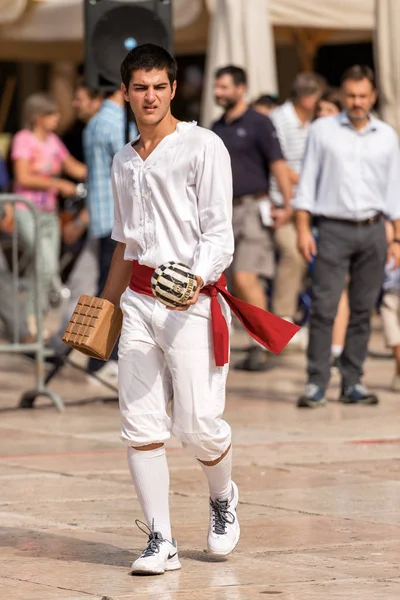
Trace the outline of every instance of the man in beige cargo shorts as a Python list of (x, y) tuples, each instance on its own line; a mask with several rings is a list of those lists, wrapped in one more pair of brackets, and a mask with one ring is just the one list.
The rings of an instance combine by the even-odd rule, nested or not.
[[(221, 137), (230, 154), (233, 174), (233, 226), (235, 238), (235, 251), (232, 268), (235, 293), (244, 300), (263, 309), (268, 307), (264, 288), (259, 277), (272, 278), (274, 271), (274, 250), (270, 227), (278, 227), (290, 220), (292, 212), (289, 204), (292, 196), (292, 189), (287, 168), (273, 124), (269, 118), (258, 113), (245, 102), (247, 79), (245, 71), (239, 67), (227, 66), (216, 71), (214, 93), (217, 104), (224, 108), (224, 115), (212, 125), (213, 131)], [(260, 371), (268, 369), (267, 354), (261, 346), (251, 345), (245, 358), (236, 368), (252, 371)], [(284, 207), (271, 210), (268, 195), (271, 172), (274, 176), (284, 199)]]

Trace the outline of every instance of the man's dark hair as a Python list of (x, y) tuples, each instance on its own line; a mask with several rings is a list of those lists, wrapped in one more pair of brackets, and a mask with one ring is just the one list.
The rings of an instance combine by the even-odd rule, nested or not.
[(292, 100), (299, 100), (300, 98), (313, 95), (317, 93), (322, 93), (326, 87), (326, 82), (325, 78), (318, 74), (313, 72), (301, 72), (296, 76), (292, 86), (291, 95)]
[(336, 106), (340, 113), (343, 109), (343, 105), (342, 103), (340, 91), (332, 88), (330, 89), (329, 89), (321, 95), (319, 102), (324, 101), (332, 104)]
[(163, 48), (155, 44), (147, 43), (138, 46), (129, 52), (122, 63), (120, 71), (122, 81), (128, 90), (133, 71), (142, 70), (149, 71), (154, 70), (166, 70), (171, 87), (176, 80), (177, 76), (177, 64), (174, 58)]
[(370, 82), (373, 89), (376, 89), (376, 85), (374, 73), (370, 67), (366, 65), (354, 65), (346, 70), (343, 74), (341, 78), (341, 86), (346, 81), (350, 80), (353, 81), (360, 81), (366, 79)]
[(92, 100), (99, 98), (103, 98), (104, 95), (103, 92), (98, 89), (92, 87), (88, 85), (88, 84), (82, 76), (81, 78), (79, 78), (76, 84), (76, 89), (84, 89)]
[(263, 106), (267, 108), (272, 108), (278, 105), (279, 104), (279, 100), (278, 96), (274, 95), (266, 94), (264, 94), (260, 96), (252, 103), (253, 108), (255, 106)]
[(230, 75), (232, 78), (236, 86), (241, 85), (247, 85), (247, 75), (245, 70), (239, 67), (233, 65), (229, 65), (218, 69), (215, 73), (215, 79), (219, 79), (221, 77), (225, 75)]

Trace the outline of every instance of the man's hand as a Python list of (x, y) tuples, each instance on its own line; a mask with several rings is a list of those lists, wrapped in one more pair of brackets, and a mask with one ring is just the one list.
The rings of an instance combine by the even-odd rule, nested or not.
[(187, 311), (190, 306), (194, 305), (197, 301), (198, 300), (201, 289), (204, 285), (204, 282), (202, 278), (196, 275), (197, 287), (193, 297), (184, 305), (176, 307), (167, 307), (169, 311), (170, 310), (183, 311)]
[(287, 223), (292, 219), (293, 213), (293, 209), (290, 206), (286, 207), (271, 207), (271, 216), (273, 220), (273, 227), (276, 229)]
[(14, 217), (14, 211), (12, 203), (4, 204), (4, 210), (3, 215), (0, 221), (0, 231), (11, 233), (13, 229)]
[(76, 221), (72, 220), (64, 225), (62, 233), (63, 242), (68, 245), (72, 245), (78, 241), (82, 235), (86, 228), (77, 223)]
[(397, 242), (392, 241), (389, 245), (387, 255), (387, 263), (391, 266), (391, 270), (395, 269), (400, 267), (400, 244)]
[(76, 190), (77, 186), (76, 184), (64, 179), (61, 179), (57, 181), (56, 186), (61, 196), (66, 197), (74, 196), (76, 194)]
[(315, 240), (311, 230), (306, 230), (298, 231), (298, 238), (297, 243), (299, 251), (304, 258), (307, 262), (311, 263), (314, 257), (317, 253), (317, 248)]
[(83, 234), (87, 228), (89, 223), (89, 215), (88, 210), (84, 208), (80, 212), (76, 218), (71, 221), (67, 222), (62, 228), (62, 238), (65, 244), (71, 245), (78, 241)]

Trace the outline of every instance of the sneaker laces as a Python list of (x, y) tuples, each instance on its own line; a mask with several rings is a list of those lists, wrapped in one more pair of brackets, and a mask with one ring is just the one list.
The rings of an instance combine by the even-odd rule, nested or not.
[(135, 521), (136, 526), (144, 533), (148, 536), (148, 542), (146, 548), (141, 555), (141, 559), (143, 557), (155, 556), (153, 555), (160, 552), (160, 545), (164, 542), (169, 542), (174, 548), (174, 545), (163, 537), (161, 533), (154, 531), (154, 519), (152, 520), (152, 524), (151, 528), (145, 523), (137, 519)]
[(227, 524), (233, 524), (235, 521), (235, 517), (233, 513), (228, 510), (230, 502), (229, 500), (218, 499), (214, 501), (210, 499), (210, 505), (213, 512), (213, 526), (214, 532), (218, 535), (222, 535), (226, 534), (226, 528)]

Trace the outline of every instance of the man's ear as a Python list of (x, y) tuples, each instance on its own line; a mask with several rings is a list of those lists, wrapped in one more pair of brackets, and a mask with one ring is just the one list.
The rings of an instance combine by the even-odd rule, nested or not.
[(125, 101), (129, 102), (129, 98), (128, 94), (127, 89), (124, 83), (121, 83), (121, 91), (123, 95)]
[(177, 86), (177, 84), (176, 80), (175, 80), (172, 85), (171, 101), (175, 96)]

